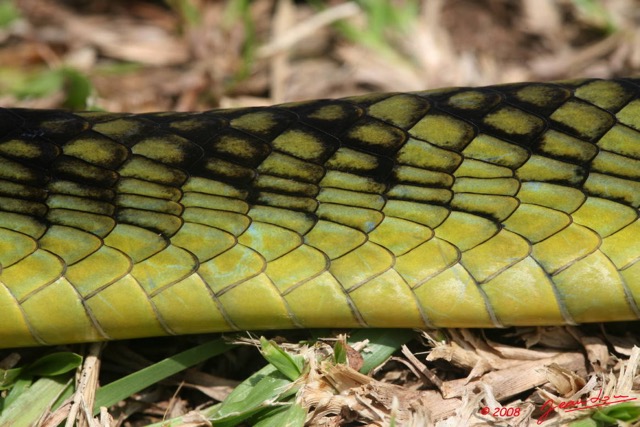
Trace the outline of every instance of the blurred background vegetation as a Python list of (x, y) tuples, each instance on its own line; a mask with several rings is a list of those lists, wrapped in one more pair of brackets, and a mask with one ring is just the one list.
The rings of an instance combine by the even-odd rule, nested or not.
[(220, 107), (257, 105), (314, 98), (350, 95), (371, 91), (409, 91), (456, 85), (480, 85), (529, 80), (547, 80), (581, 76), (602, 77), (634, 74), (640, 67), (639, 2), (635, 0), (367, 0), (350, 1), (334, 0), (164, 0), (0, 0), (0, 105), (105, 109), (110, 111), (199, 110)]

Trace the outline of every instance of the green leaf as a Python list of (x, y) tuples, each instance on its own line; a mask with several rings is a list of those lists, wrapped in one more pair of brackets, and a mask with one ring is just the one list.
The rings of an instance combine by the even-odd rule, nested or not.
[(306, 419), (307, 411), (299, 404), (294, 403), (290, 405), (276, 408), (260, 416), (258, 420), (254, 423), (254, 427), (303, 427)]
[(63, 68), (60, 71), (66, 97), (63, 103), (63, 107), (76, 110), (86, 109), (89, 98), (93, 90), (93, 87), (89, 79), (83, 74), (72, 68)]
[(4, 28), (8, 26), (13, 22), (17, 20), (20, 16), (20, 12), (15, 6), (13, 1), (9, 0), (0, 0), (0, 28)]
[(66, 373), (79, 367), (82, 362), (82, 357), (77, 354), (69, 352), (59, 352), (44, 356), (27, 366), (5, 370), (0, 370), (0, 390), (5, 390), (10, 388), (21, 379), (26, 379), (30, 382), (31, 377), (38, 376), (55, 376)]
[(366, 349), (362, 353), (365, 362), (359, 372), (367, 374), (375, 368), (383, 363), (395, 352), (399, 350), (402, 346), (412, 339), (416, 337), (416, 332), (409, 329), (361, 329), (353, 333), (350, 337), (348, 341), (350, 345), (368, 339), (369, 343)]
[(25, 368), (23, 366), (19, 368), (14, 368), (5, 370), (0, 368), (0, 390), (5, 390), (13, 386), (18, 379)]
[(42, 98), (60, 90), (65, 94), (65, 98), (63, 102), (64, 107), (77, 110), (87, 108), (88, 100), (93, 90), (93, 87), (89, 79), (83, 74), (72, 68), (65, 67), (57, 69), (40, 71), (31, 75), (23, 76), (16, 79), (10, 90), (15, 96), (21, 99), (30, 98)]
[(595, 411), (591, 418), (597, 421), (601, 421), (613, 424), (617, 424), (619, 420), (627, 423), (634, 422), (640, 418), (640, 406), (636, 403), (627, 402), (606, 407), (602, 409)]
[(366, 14), (367, 18), (367, 22), (366, 31), (374, 35), (374, 37), (382, 41), (385, 37), (385, 32), (392, 30), (398, 30), (402, 31), (408, 29), (417, 19), (419, 9), (419, 5), (417, 1), (403, 1), (402, 4), (395, 4), (391, 3), (387, 0), (361, 0), (357, 2)]
[(24, 369), (24, 375), (41, 376), (56, 376), (68, 372), (77, 368), (82, 364), (83, 356), (69, 352), (59, 352), (47, 355), (37, 360)]
[(168, 377), (226, 351), (235, 346), (226, 343), (221, 339), (216, 339), (180, 353), (111, 383), (97, 390), (94, 408), (94, 415), (98, 413), (101, 406), (108, 407)]
[(347, 364), (348, 357), (347, 350), (345, 344), (342, 340), (337, 340), (333, 348), (334, 352), (334, 363), (339, 364)]
[(21, 99), (32, 98), (42, 98), (62, 88), (63, 84), (63, 77), (59, 70), (46, 70), (33, 75), (28, 76), (23, 82), (14, 88), (13, 92), (15, 96)]
[(222, 427), (233, 426), (250, 417), (257, 414), (261, 411), (271, 409), (273, 404), (295, 393), (296, 389), (291, 386), (291, 381), (286, 377), (272, 365), (268, 365), (256, 373), (239, 385), (234, 390), (225, 400), (211, 419), (212, 423), (217, 427)]
[(256, 32), (256, 27), (252, 13), (251, 4), (251, 0), (229, 0), (226, 4), (223, 14), (222, 24), (225, 31), (230, 31), (237, 23), (242, 22), (242, 26), (244, 33), (244, 44), (242, 48), (242, 61), (239, 65), (239, 69), (234, 77), (226, 82), (230, 89), (245, 79), (251, 74), (256, 52), (258, 45), (258, 38)]
[(286, 352), (273, 341), (260, 337), (261, 347), (261, 352), (263, 356), (268, 362), (274, 366), (283, 374), (292, 381), (297, 380), (300, 376), (304, 367), (304, 360), (302, 356), (293, 356)]
[(574, 5), (582, 14), (582, 19), (592, 26), (599, 27), (605, 30), (607, 34), (613, 33), (617, 30), (615, 21), (601, 0), (572, 0)]
[(588, 418), (584, 418), (573, 421), (567, 425), (570, 427), (603, 427), (603, 423), (592, 419), (587, 417)]
[(187, 0), (165, 0), (166, 3), (175, 11), (180, 15), (183, 21), (187, 27), (194, 27), (201, 23), (201, 19), (200, 10), (191, 2)]

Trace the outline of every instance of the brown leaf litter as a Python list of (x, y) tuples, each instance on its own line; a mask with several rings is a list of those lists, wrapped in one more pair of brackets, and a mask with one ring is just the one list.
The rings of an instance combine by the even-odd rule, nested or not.
[[(572, 420), (589, 416), (597, 404), (605, 406), (611, 402), (633, 401), (640, 398), (639, 375), (640, 348), (633, 338), (617, 337), (619, 348), (629, 352), (629, 360), (608, 351), (609, 343), (599, 336), (584, 334), (576, 327), (557, 327), (553, 328), (524, 329), (509, 339), (526, 337), (552, 335), (563, 338), (555, 342), (556, 348), (539, 345), (532, 349), (490, 340), (479, 330), (451, 329), (437, 331), (437, 335), (447, 334), (435, 340), (436, 333), (424, 332), (422, 336), (425, 346), (419, 355), (403, 345), (402, 356), (390, 359), (396, 364), (389, 372), (397, 372), (404, 367), (409, 375), (370, 376), (360, 373), (352, 366), (331, 363), (331, 347), (326, 344), (318, 344), (309, 348), (286, 345), (289, 350), (303, 354), (309, 366), (308, 372), (296, 382), (300, 387), (295, 400), (309, 411), (306, 426), (329, 426), (352, 425), (387, 426), (393, 421), (399, 426), (504, 425), (561, 425)], [(388, 381), (392, 378), (401, 379), (401, 385)]]

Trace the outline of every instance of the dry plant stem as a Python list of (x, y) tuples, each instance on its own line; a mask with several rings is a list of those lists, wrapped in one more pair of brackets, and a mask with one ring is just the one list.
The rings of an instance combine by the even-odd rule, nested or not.
[[(284, 101), (285, 87), (290, 70), (288, 65), (289, 55), (287, 50), (280, 50), (273, 53), (270, 61), (271, 69), (271, 74), (270, 78), (271, 84), (271, 100), (276, 103), (280, 103)], [(277, 3), (273, 27), (273, 38), (276, 40), (283, 35), (287, 33), (287, 29), (291, 27), (295, 21), (295, 12), (292, 4), (290, 0), (279, 0)]]
[(287, 31), (279, 32), (275, 39), (259, 48), (257, 52), (258, 57), (264, 58), (282, 52), (287, 52), (296, 43), (302, 40), (306, 37), (310, 37), (322, 28), (332, 24), (337, 21), (355, 16), (362, 11), (354, 2), (348, 2), (331, 7), (292, 27)]
[[(35, 424), (36, 427), (55, 427), (62, 423), (68, 415), (71, 407), (71, 398), (68, 399), (53, 413), (50, 412), (52, 406), (58, 398), (60, 396), (56, 396), (50, 403), (49, 401), (49, 406), (47, 410), (43, 412), (42, 416), (40, 418)], [(66, 385), (68, 386), (72, 381), (69, 380)]]
[(179, 396), (180, 392), (184, 386), (184, 381), (181, 381), (179, 385), (176, 389), (171, 398), (164, 412), (163, 416), (163, 420), (166, 420), (168, 418), (172, 418), (172, 411), (173, 413), (175, 407), (179, 402)]
[[(544, 371), (540, 367), (549, 365), (555, 363), (571, 371), (584, 371), (584, 358), (582, 354), (578, 353), (566, 353), (544, 360), (530, 361), (524, 362), (519, 365), (487, 373), (478, 381), (490, 385), (497, 400), (501, 400), (542, 385), (548, 381)], [(443, 384), (444, 397), (447, 398), (464, 395), (466, 393), (473, 393), (476, 385), (475, 381), (470, 382), (466, 379), (460, 379), (447, 382)]]
[[(79, 427), (91, 427), (95, 425), (91, 412), (95, 401), (95, 393), (98, 386), (98, 376), (100, 368), (100, 355), (105, 343), (94, 343), (90, 345), (89, 353), (86, 357), (77, 381), (76, 392), (72, 398), (73, 402), (65, 427), (72, 427), (77, 418)], [(83, 416), (77, 414), (81, 409)]]
[(535, 73), (544, 78), (549, 79), (557, 78), (561, 76), (573, 73), (578, 74), (580, 69), (600, 58), (604, 57), (614, 51), (624, 38), (624, 34), (620, 33), (614, 33), (611, 36), (581, 50), (573, 52), (567, 52), (567, 54), (559, 57), (549, 58), (544, 58), (533, 62), (532, 67)]
[(241, 382), (220, 377), (195, 369), (189, 369), (184, 376), (185, 386), (189, 388), (196, 389), (207, 396), (217, 401), (223, 401), (233, 390)]
[(418, 376), (427, 380), (431, 384), (435, 385), (441, 392), (442, 390), (443, 381), (435, 374), (425, 365), (412, 353), (406, 345), (402, 345), (402, 353), (410, 362), (409, 366), (415, 367), (416, 368), (411, 370), (419, 373)]
[(45, 413), (41, 419), (35, 426), (42, 427), (55, 427), (60, 425), (68, 417), (69, 411), (71, 407), (71, 403), (67, 402), (59, 407), (54, 413)]

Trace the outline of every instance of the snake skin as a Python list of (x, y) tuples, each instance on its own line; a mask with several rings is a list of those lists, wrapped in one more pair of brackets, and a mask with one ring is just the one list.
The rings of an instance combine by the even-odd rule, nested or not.
[(564, 324), (640, 318), (640, 79), (569, 81), (384, 94), (255, 108), (189, 113), (124, 114), (0, 109), (0, 348), (149, 336), (235, 330), (308, 327), (489, 327)]

